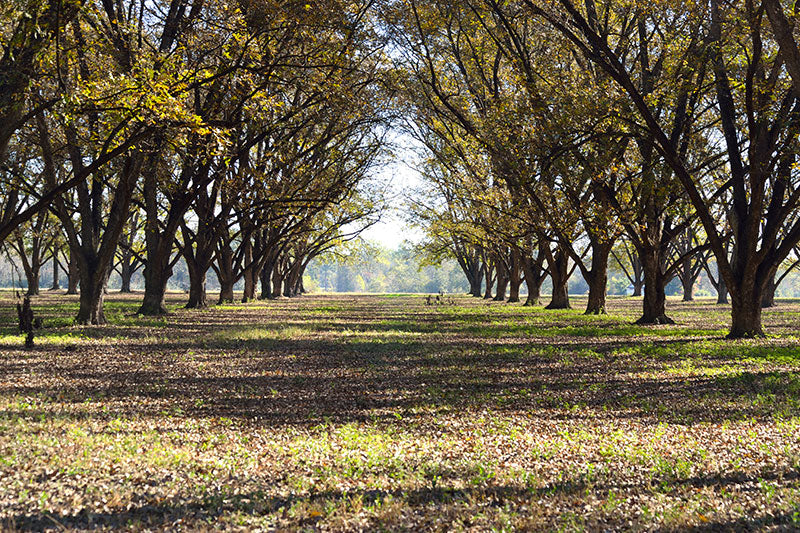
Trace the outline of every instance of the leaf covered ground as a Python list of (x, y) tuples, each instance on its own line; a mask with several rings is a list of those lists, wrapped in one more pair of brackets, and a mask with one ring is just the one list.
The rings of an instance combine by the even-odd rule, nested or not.
[(795, 530), (800, 524), (800, 302), (781, 301), (764, 315), (770, 338), (756, 341), (724, 341), (730, 311), (709, 301), (668, 304), (678, 326), (634, 327), (640, 301), (611, 299), (608, 316), (586, 317), (578, 310), (557, 312), (460, 297), (448, 305), (428, 306), (422, 296), (316, 296), (190, 311), (179, 309), (183, 295), (170, 296), (174, 313), (163, 319), (134, 317), (138, 297), (110, 296), (106, 308), (111, 324), (103, 328), (69, 326), (77, 302), (61, 294), (35, 298), (34, 310), (45, 322), (32, 351), (22, 350), (23, 339), (13, 331), (13, 301), (7, 292), (2, 303), (0, 347), (0, 530), (128, 529), (133, 530), (637, 530)]

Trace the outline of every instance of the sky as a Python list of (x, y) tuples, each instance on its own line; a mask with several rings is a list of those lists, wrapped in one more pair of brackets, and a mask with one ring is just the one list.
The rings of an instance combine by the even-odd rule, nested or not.
[(387, 248), (395, 249), (405, 240), (416, 242), (422, 239), (422, 233), (408, 226), (405, 222), (402, 208), (405, 202), (404, 195), (408, 194), (421, 185), (422, 181), (420, 175), (412, 166), (415, 155), (413, 149), (413, 142), (409, 137), (400, 135), (394, 140), (397, 157), (386, 165), (379, 173), (378, 178), (386, 183), (388, 188), (389, 208), (384, 214), (379, 222), (366, 230), (362, 235), (364, 239), (378, 243)]

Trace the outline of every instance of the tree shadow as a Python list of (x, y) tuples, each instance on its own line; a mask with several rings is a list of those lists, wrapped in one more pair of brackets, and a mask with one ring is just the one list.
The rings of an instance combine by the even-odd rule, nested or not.
[[(291, 528), (312, 527), (325, 518), (319, 511), (289, 517), (288, 510), (346, 506), (357, 500), (360, 506), (399, 500), (406, 507), (420, 509), (419, 518), (424, 507), (458, 504), (457, 513), (466, 519), (489, 508), (511, 510), (518, 514), (537, 514), (542, 526), (549, 529), (559, 526), (563, 512), (570, 509), (583, 510), (589, 492), (601, 500), (610, 496), (635, 498), (644, 487), (638, 484), (588, 481), (581, 476), (537, 486), (484, 483), (478, 486), (449, 487), (448, 481), (464, 479), (465, 472), (450, 472), (436, 478), (438, 483), (414, 489), (372, 489), (312, 491), (288, 496), (277, 496), (265, 487), (243, 493), (217, 489), (196, 499), (170, 500), (151, 503), (140, 497), (139, 506), (97, 513), (86, 510), (67, 516), (54, 516), (47, 512), (10, 515), (5, 519), (4, 528), (13, 531), (41, 531), (73, 529), (200, 527), (217, 521), (227, 515), (268, 516), (289, 521)], [(798, 514), (795, 509), (780, 513), (766, 513), (736, 518), (713, 520), (696, 525), (681, 526), (682, 531), (749, 531), (772, 527), (788, 531), (798, 527)], [(744, 475), (654, 479), (652, 483), (670, 487), (670, 491), (679, 495), (690, 489), (713, 487), (723, 492), (733, 486), (755, 486), (760, 480), (775, 481), (779, 476), (766, 474), (757, 478)], [(654, 524), (637, 515), (634, 507), (620, 512), (602, 513), (586, 517), (587, 523), (601, 530), (631, 529), (641, 526), (651, 529)], [(566, 498), (569, 503), (558, 511), (540, 506), (543, 500)], [(796, 480), (799, 476), (795, 473), (779, 478), (784, 482)], [(367, 527), (379, 526), (374, 522)], [(408, 526), (414, 528), (412, 521)]]

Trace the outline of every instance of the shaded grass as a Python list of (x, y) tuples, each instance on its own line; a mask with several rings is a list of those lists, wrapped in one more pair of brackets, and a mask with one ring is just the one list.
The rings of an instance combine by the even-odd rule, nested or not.
[(9, 529), (110, 528), (148, 529), (503, 530), (684, 530), (800, 527), (800, 349), (792, 316), (799, 304), (785, 302), (766, 318), (772, 337), (763, 341), (723, 341), (725, 311), (705, 302), (669, 305), (680, 326), (644, 327), (630, 325), (638, 302), (610, 300), (611, 316), (585, 317), (578, 311), (555, 312), (461, 298), (452, 306), (424, 306), (424, 296), (326, 296), (218, 307), (201, 312), (177, 310), (181, 299), (171, 295), (173, 314), (157, 322), (126, 315), (137, 303), (134, 297), (112, 297), (108, 307), (120, 315), (106, 328), (55, 327), (58, 315), (75, 309), (52, 295), (35, 300), (36, 311), (53, 318), (34, 351), (22, 351), (20, 338), (10, 334), (13, 316), (4, 305), (0, 318), (9, 333), (0, 339), (0, 523)]

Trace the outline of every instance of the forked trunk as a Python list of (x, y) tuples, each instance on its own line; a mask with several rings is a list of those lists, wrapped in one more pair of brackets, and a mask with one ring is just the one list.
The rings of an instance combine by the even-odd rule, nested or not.
[(528, 291), (527, 299), (523, 306), (532, 306), (540, 304), (541, 287), (545, 277), (540, 260), (534, 258), (530, 256), (525, 256), (522, 261), (525, 277), (525, 281)]
[(26, 294), (29, 296), (40, 295), (40, 290), (39, 286), (40, 282), (40, 276), (39, 269), (34, 267), (30, 272), (26, 272), (26, 275), (28, 286)]
[(657, 250), (648, 250), (644, 252), (640, 252), (645, 283), (644, 288), (643, 311), (642, 317), (636, 321), (636, 324), (674, 324), (674, 321), (666, 315), (665, 277), (662, 273), (658, 254)]
[(91, 267), (90, 265), (85, 265), (85, 268), (80, 268), (80, 282), (81, 288), (79, 302), (79, 310), (75, 320), (77, 324), (88, 325), (104, 325), (106, 321), (104, 314), (104, 298), (105, 294), (104, 285), (104, 275)]

